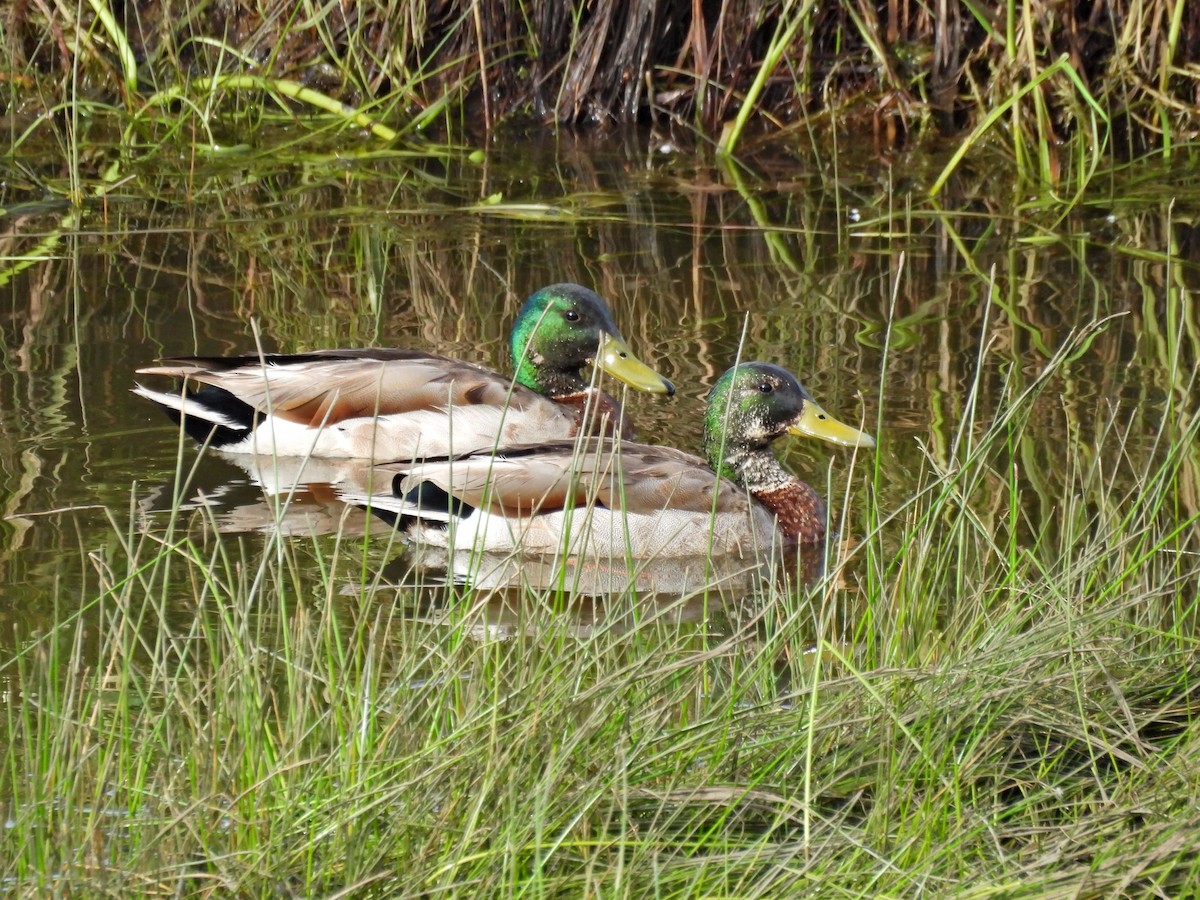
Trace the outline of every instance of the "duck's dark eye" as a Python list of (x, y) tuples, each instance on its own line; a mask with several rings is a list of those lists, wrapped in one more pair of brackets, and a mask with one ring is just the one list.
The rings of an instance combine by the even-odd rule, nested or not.
[(564, 318), (568, 321), (572, 322), (580, 320), (580, 315), (577, 310), (572, 309), (568, 309), (564, 314)]
[(773, 385), (769, 382), (764, 381), (759, 383), (758, 387), (759, 393), (767, 394), (773, 392)]

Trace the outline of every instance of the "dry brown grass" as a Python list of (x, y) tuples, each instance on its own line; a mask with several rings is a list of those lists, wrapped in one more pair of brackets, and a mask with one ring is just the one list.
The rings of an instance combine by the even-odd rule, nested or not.
[(1045, 153), (1041, 168), (1052, 177), (1063, 164), (1054, 145), (1078, 132), (1091, 133), (1094, 114), (1108, 119), (1100, 139), (1129, 156), (1196, 138), (1200, 120), (1196, 101), (1200, 88), (1200, 6), (1163, 0), (1119, 0), (1106, 4), (924, 4), (911, 0), (802, 4), (781, 0), (716, 0), (675, 3), (516, 3), (488, 0), (468, 5), (434, 0), (377, 5), (245, 0), (170, 8), (163, 0), (115, 3), (112, 27), (97, 26), (91, 7), (50, 0), (11, 4), (0, 26), (12, 109), (31, 111), (66, 99), (123, 100), (132, 107), (144, 96), (198, 76), (237, 71), (299, 82), (390, 120), (422, 127), (437, 121), (449, 130), (525, 117), (567, 124), (668, 123), (716, 140), (750, 97), (758, 129), (772, 136), (826, 121), (857, 129), (871, 127), (881, 148), (926, 137), (962, 135), (1061, 61), (1062, 65), (1013, 107), (1010, 127), (1034, 137)]

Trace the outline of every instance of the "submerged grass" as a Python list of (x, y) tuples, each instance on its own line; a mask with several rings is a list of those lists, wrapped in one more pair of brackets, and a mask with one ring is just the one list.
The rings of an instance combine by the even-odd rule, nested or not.
[[(1015, 367), (993, 408), (972, 404), (948, 453), (929, 448), (914, 497), (890, 514), (873, 506), (863, 538), (821, 581), (796, 591), (771, 584), (732, 601), (712, 595), (699, 624), (679, 615), (685, 601), (645, 597), (588, 601), (554, 589), (499, 598), (430, 584), (387, 588), (375, 575), (395, 548), (349, 536), (247, 543), (176, 511), (146, 529), (135, 512), (113, 519), (114, 543), (94, 555), (88, 607), (69, 611), (0, 665), (8, 690), (0, 771), (7, 825), (0, 837), (0, 881), (6, 893), (342, 896), (779, 896), (796, 894), (1073, 896), (1186, 893), (1198, 877), (1196, 683), (1200, 417), (1181, 404), (1152, 430), (1095, 400), (1096, 452), (1072, 441), (1058, 484), (1027, 477), (1026, 427), (1104, 323), (1073, 334), (1031, 379)], [(1180, 388), (1195, 396), (1194, 374), (1175, 368)]]

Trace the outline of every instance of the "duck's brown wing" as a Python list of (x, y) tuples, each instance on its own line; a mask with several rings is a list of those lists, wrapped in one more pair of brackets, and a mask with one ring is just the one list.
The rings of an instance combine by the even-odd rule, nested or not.
[(163, 360), (161, 365), (139, 369), (138, 373), (184, 378), (219, 387), (255, 409), (305, 426), (327, 425), (358, 418), (426, 411), (444, 410), (451, 406), (485, 405), (522, 410), (549, 400), (512, 382), (509, 377), (471, 363), (419, 351), (381, 350), (333, 350), (299, 354), (218, 358), (190, 357)]
[(389, 465), (380, 468), (403, 476), (393, 490), (401, 497), (408, 496), (423, 483), (432, 484), (463, 504), (506, 516), (525, 516), (595, 503), (632, 514), (649, 514), (668, 509), (699, 513), (744, 511), (748, 502), (744, 491), (731, 483), (718, 478), (700, 458), (669, 448), (602, 440), (590, 442), (585, 450), (570, 442), (511, 448), (499, 454), (476, 454), (455, 460), (430, 463)]
[(740, 511), (745, 509), (746, 497), (744, 490), (727, 480), (718, 478), (702, 458), (672, 448), (622, 443), (612, 463), (620, 478), (600, 479), (597, 498), (608, 507), (623, 509), (631, 514), (656, 512), (665, 509), (699, 513)]

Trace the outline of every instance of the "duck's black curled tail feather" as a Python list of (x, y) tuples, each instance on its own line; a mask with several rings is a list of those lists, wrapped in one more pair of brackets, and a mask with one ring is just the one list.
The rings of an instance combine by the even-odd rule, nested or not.
[(464, 520), (472, 515), (476, 508), (454, 497), (438, 486), (429, 482), (421, 482), (405, 491), (404, 480), (408, 475), (402, 473), (394, 476), (391, 492), (369, 496), (349, 493), (341, 493), (341, 499), (359, 508), (366, 510), (393, 528), (403, 533), (415, 528), (446, 530), (451, 519)]
[(139, 385), (132, 392), (153, 402), (175, 423), (182, 426), (189, 437), (201, 444), (207, 443), (214, 448), (227, 447), (244, 441), (262, 420), (263, 415), (225, 389), (206, 385), (195, 391), (177, 393), (153, 391)]
[[(463, 519), (469, 517), (475, 508), (450, 494), (439, 486), (430, 482), (419, 482), (401, 496), (406, 506), (419, 511), (414, 516), (420, 518), (422, 514), (448, 520), (452, 518)], [(396, 476), (393, 482), (393, 495), (398, 496), (405, 475), (401, 474)]]

